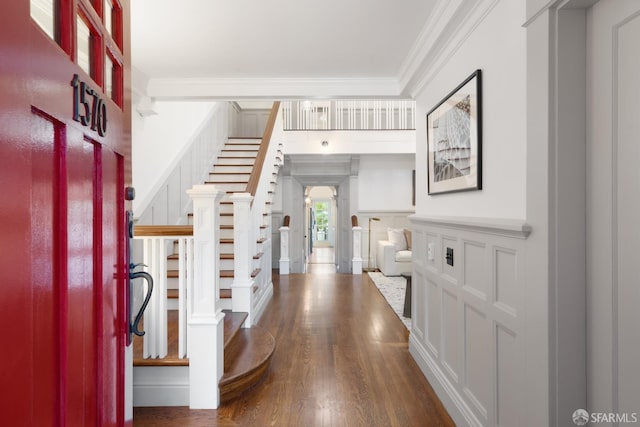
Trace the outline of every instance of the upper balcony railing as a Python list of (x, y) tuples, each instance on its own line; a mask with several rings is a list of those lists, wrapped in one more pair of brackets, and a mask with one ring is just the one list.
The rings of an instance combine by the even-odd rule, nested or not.
[(284, 127), (284, 131), (317, 130), (415, 130), (415, 101), (411, 100), (306, 100), (302, 101), (282, 101)]

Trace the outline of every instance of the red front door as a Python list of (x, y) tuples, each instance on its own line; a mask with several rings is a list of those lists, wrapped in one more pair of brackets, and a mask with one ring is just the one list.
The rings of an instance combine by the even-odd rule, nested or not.
[(126, 284), (124, 187), (130, 180), (130, 123), (129, 98), (124, 90), (124, 76), (128, 66), (128, 32), (123, 31), (128, 20), (128, 0), (14, 0), (0, 5), (0, 234), (0, 322), (4, 342), (0, 364), (0, 418), (6, 426), (118, 426), (126, 424), (124, 394), (124, 355), (128, 322), (125, 315)]

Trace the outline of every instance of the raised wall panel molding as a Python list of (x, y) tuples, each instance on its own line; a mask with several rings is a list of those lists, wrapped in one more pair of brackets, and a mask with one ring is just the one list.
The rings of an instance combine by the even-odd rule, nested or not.
[[(490, 426), (495, 425), (516, 425), (518, 419), (524, 419), (526, 389), (523, 372), (526, 368), (525, 346), (527, 338), (526, 315), (524, 305), (527, 283), (524, 276), (525, 240), (531, 230), (524, 221), (517, 220), (439, 217), (414, 215), (410, 217), (414, 239), (413, 290), (415, 297), (410, 347), (411, 353), (429, 380), (440, 382), (433, 388), (445, 392), (447, 396), (439, 395), (455, 421), (460, 425)], [(452, 248), (454, 253), (454, 266), (447, 264), (445, 258), (446, 248)]]

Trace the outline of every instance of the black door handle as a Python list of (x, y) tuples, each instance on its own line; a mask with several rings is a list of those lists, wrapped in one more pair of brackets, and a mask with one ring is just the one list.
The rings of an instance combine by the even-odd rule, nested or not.
[[(138, 336), (144, 336), (145, 332), (138, 329), (139, 323), (150, 300), (153, 290), (153, 280), (152, 276), (148, 273), (143, 271), (137, 272), (130, 271), (129, 278), (132, 280), (139, 278), (142, 278), (146, 280), (148, 285), (148, 290), (142, 305), (136, 315), (132, 324), (130, 324), (129, 331), (130, 336), (132, 333)], [(130, 268), (132, 269), (138, 266), (136, 265), (131, 265)]]

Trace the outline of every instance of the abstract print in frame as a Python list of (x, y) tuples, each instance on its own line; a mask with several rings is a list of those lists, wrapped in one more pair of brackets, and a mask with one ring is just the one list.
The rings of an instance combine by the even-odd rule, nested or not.
[(477, 70), (449, 94), (434, 108), (427, 115), (428, 190), (428, 195), (482, 189), (481, 98), (481, 70)]

